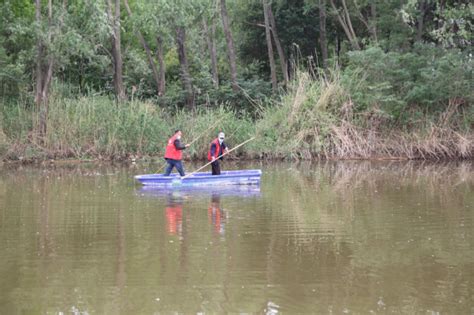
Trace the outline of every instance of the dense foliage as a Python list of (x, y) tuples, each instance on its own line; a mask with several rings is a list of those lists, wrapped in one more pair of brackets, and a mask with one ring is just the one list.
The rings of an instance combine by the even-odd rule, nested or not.
[[(335, 130), (345, 122), (367, 131), (376, 129), (379, 136), (391, 130), (407, 131), (428, 130), (449, 113), (449, 127), (467, 140), (467, 153), (452, 155), (468, 157), (472, 154), (473, 99), (473, 38), (474, 5), (468, 0), (410, 0), (406, 1), (354, 0), (182, 0), (178, 1), (94, 0), (1, 0), (0, 5), (0, 92), (1, 115), (0, 150), (11, 158), (23, 156), (26, 147), (34, 148), (31, 156), (85, 156), (89, 155), (126, 156), (133, 154), (158, 154), (162, 148), (154, 147), (175, 124), (177, 118), (188, 121), (196, 117), (203, 120), (231, 113), (225, 124), (242, 124), (239, 138), (254, 132), (262, 137), (247, 153), (257, 156), (264, 154), (284, 157), (345, 156), (333, 148), (338, 142)], [(370, 156), (381, 152), (351, 152), (348, 156)], [(136, 140), (146, 135), (146, 143)]]

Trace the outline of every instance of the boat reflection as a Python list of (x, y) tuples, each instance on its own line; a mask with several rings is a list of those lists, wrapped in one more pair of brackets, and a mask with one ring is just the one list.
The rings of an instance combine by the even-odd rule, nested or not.
[[(166, 228), (167, 233), (171, 236), (178, 236), (181, 240), (185, 231), (183, 231), (183, 201), (184, 199), (170, 193), (167, 197), (167, 201), (165, 210)], [(217, 193), (212, 194), (210, 203), (208, 209), (208, 220), (209, 224), (217, 235), (224, 236), (225, 231), (226, 215), (221, 205), (221, 195)]]
[(165, 211), (166, 227), (167, 233), (171, 236), (177, 236), (181, 240), (185, 240), (186, 230), (186, 224), (187, 220), (192, 219), (201, 220), (195, 215), (205, 215), (205, 212), (188, 213), (183, 211), (183, 204), (188, 205), (190, 200), (199, 200), (210, 198), (210, 202), (207, 208), (207, 219), (214, 233), (222, 237), (225, 233), (225, 227), (227, 216), (226, 211), (222, 208), (221, 201), (222, 197), (260, 197), (260, 185), (231, 185), (233, 186), (197, 187), (166, 188), (153, 186), (142, 186), (134, 192), (140, 197), (148, 197), (161, 199), (166, 201)]
[(210, 196), (214, 195), (227, 196), (234, 196), (247, 197), (260, 196), (260, 185), (225, 185), (221, 186), (204, 186), (182, 187), (169, 188), (152, 186), (142, 186), (135, 191), (138, 196), (157, 197), (161, 198), (165, 197), (169, 198), (171, 195), (173, 199), (181, 199), (190, 196)]

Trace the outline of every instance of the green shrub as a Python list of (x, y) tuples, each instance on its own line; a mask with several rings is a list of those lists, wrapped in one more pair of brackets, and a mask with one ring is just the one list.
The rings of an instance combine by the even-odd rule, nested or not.
[(448, 50), (430, 45), (417, 45), (412, 52), (384, 52), (380, 47), (371, 47), (362, 51), (348, 52), (348, 64), (342, 73), (342, 83), (349, 91), (354, 101), (356, 110), (363, 111), (375, 107), (380, 109), (396, 119), (408, 120), (412, 108), (416, 108), (424, 112), (430, 111), (434, 113), (445, 110), (450, 100), (461, 99), (468, 103), (472, 103), (474, 99), (472, 91), (472, 82), (473, 60), (466, 53), (453, 49)]

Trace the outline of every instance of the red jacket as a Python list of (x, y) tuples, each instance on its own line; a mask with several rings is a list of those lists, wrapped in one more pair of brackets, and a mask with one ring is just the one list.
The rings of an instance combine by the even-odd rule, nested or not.
[[(212, 159), (211, 148), (214, 143), (216, 147), (216, 149), (213, 155), (216, 159), (219, 155), (220, 149), (221, 148), (221, 144), (219, 142), (218, 137), (211, 142), (208, 153), (208, 160), (211, 161)], [(225, 149), (225, 146), (224, 147)]]
[(176, 139), (176, 134), (169, 139), (167, 144), (164, 157), (168, 159), (179, 160), (183, 159), (182, 158), (182, 150), (178, 150), (175, 145), (174, 143)]

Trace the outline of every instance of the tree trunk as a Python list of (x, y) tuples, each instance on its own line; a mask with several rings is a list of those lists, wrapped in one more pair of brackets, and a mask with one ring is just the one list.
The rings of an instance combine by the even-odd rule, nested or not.
[(345, 15), (346, 19), (346, 23), (349, 28), (349, 29), (352, 34), (354, 40), (357, 45), (357, 46), (360, 50), (360, 47), (357, 39), (356, 34), (353, 28), (350, 16), (349, 11), (347, 7), (346, 2), (345, 0), (341, 0), (343, 7), (343, 11)]
[(217, 66), (216, 47), (214, 38), (215, 30), (215, 24), (213, 19), (211, 23), (211, 29), (210, 31), (206, 20), (204, 18), (203, 22), (203, 26), (206, 38), (206, 40), (210, 56), (211, 62), (211, 68), (213, 83), (214, 87), (217, 88), (219, 87), (219, 83)]
[[(43, 77), (42, 64), (44, 52), (44, 46), (40, 36), (38, 36), (37, 41), (37, 53), (36, 76), (36, 84), (35, 99), (35, 103), (39, 109), (41, 109), (42, 99), (41, 97), (42, 93)], [(35, 3), (36, 10), (35, 13), (36, 22), (40, 28), (41, 22), (41, 0), (36, 0)]]
[[(54, 59), (50, 52), (46, 52), (45, 46), (40, 37), (37, 42), (38, 57), (37, 55), (36, 78), (35, 105), (36, 103), (39, 113), (39, 134), (41, 138), (46, 134), (47, 128), (47, 123), (49, 107), (49, 92), (53, 73)], [(52, 16), (52, 0), (48, 0), (48, 30), (47, 37), (48, 43), (52, 43), (52, 29), (53, 25)], [(35, 0), (36, 11), (35, 14), (36, 21), (40, 26), (41, 22), (41, 0)]]
[(114, 80), (114, 87), (116, 95), (118, 101), (122, 101), (126, 99), (125, 89), (123, 83), (123, 64), (121, 50), (121, 38), (120, 15), (120, 0), (115, 0), (115, 13), (116, 14), (112, 15), (112, 5), (111, 0), (106, 0), (107, 10), (107, 14), (110, 22), (112, 26), (113, 32), (111, 39), (112, 45), (112, 51), (111, 51), (113, 60)]
[[(446, 0), (440, 0), (439, 3), (439, 16), (443, 17), (444, 16), (444, 12)], [(436, 22), (436, 26), (437, 28), (441, 28), (444, 23), (442, 19), (437, 19)]]
[(371, 13), (371, 22), (370, 20), (371, 32), (373, 37), (376, 42), (378, 41), (377, 31), (377, 27), (376, 8), (376, 4), (374, 0), (373, 0), (371, 4), (370, 3)]
[(273, 54), (273, 50), (271, 38), (269, 21), (268, 12), (268, 4), (266, 0), (263, 0), (264, 21), (265, 23), (265, 31), (267, 46), (269, 60), (271, 77), (272, 87), (273, 92), (276, 93), (278, 88), (277, 84), (277, 80), (275, 68), (276, 68)]
[(216, 32), (216, 23), (214, 17), (211, 22), (210, 39), (211, 37), (211, 48), (210, 53), (211, 51), (211, 57), (212, 71), (215, 83), (215, 85), (218, 89), (219, 85), (218, 66), (217, 56), (217, 52), (215, 36)]
[[(160, 95), (160, 88), (161, 84), (159, 75), (150, 49), (144, 37), (141, 32), (137, 29), (136, 33), (146, 53), (146, 54), (150, 68), (151, 68), (153, 77), (156, 85), (158, 95)], [(128, 0), (124, 0), (124, 4), (127, 12), (130, 18), (132, 15), (132, 13), (129, 5)]]
[(352, 46), (354, 50), (360, 50), (361, 48), (358, 42), (358, 40), (354, 31), (352, 25), (345, 1), (346, 0), (342, 0), (343, 6), (343, 13), (341, 14), (337, 8), (334, 2), (334, 0), (330, 0), (331, 5), (335, 12), (337, 18), (347, 37)]
[(115, 0), (115, 11), (114, 24), (113, 53), (115, 60), (115, 85), (119, 101), (122, 101), (126, 99), (125, 89), (123, 83), (123, 63), (121, 49), (121, 32), (120, 9), (120, 0)]
[(194, 100), (193, 89), (192, 85), (191, 78), (189, 71), (188, 61), (185, 46), (185, 29), (182, 27), (176, 27), (176, 41), (178, 54), (180, 65), (180, 74), (183, 86), (185, 90), (186, 94), (186, 106), (190, 109), (194, 109)]
[(237, 76), (236, 57), (234, 49), (233, 39), (232, 34), (230, 30), (229, 21), (225, 0), (220, 0), (221, 7), (221, 11), (223, 27), (226, 39), (228, 56), (229, 60), (231, 78), (231, 82), (232, 88), (234, 92), (238, 92), (239, 88), (237, 82)]
[(276, 23), (274, 16), (272, 12), (271, 5), (267, 3), (267, 12), (269, 20), (270, 27), (271, 29), (279, 57), (281, 69), (282, 69), (283, 77), (285, 86), (287, 86), (289, 79), (288, 70), (288, 66), (286, 58), (278, 35)]
[(416, 41), (421, 41), (423, 34), (424, 22), (424, 18), (426, 9), (426, 5), (425, 0), (421, 0), (419, 3), (419, 10), (420, 12), (418, 17), (417, 26), (417, 30)]
[(63, 0), (62, 7), (62, 12), (60, 16), (59, 17), (59, 21), (60, 27), (61, 29), (64, 24), (64, 16), (67, 12), (68, 0)]
[(157, 47), (157, 51), (156, 53), (158, 61), (159, 69), (159, 80), (160, 84), (158, 90), (158, 95), (162, 97), (165, 93), (166, 85), (165, 73), (166, 71), (164, 59), (163, 42), (162, 38), (159, 36), (156, 37)]
[(327, 45), (326, 24), (326, 0), (319, 0), (319, 15), (320, 19), (319, 23), (320, 27), (320, 43), (322, 59), (322, 63), (323, 69), (327, 69), (328, 50)]
[(361, 10), (357, 2), (357, 0), (353, 0), (356, 7), (357, 12), (359, 20), (365, 25), (368, 31), (371, 35), (372, 39), (376, 42), (378, 41), (377, 37), (376, 22), (376, 5), (375, 0), (372, 0), (370, 4), (370, 13), (368, 17), (367, 18), (363, 15)]

